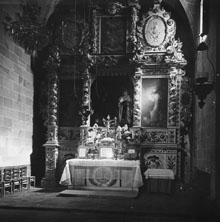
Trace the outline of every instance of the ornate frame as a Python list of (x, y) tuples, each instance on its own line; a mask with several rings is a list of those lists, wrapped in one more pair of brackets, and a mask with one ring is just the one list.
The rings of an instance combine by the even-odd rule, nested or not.
[[(127, 6), (120, 4), (122, 3), (116, 2), (112, 2), (110, 1), (107, 6), (107, 8), (106, 8), (101, 5), (93, 5), (92, 14), (92, 33), (91, 40), (92, 50), (92, 54), (96, 55), (100, 55), (101, 53), (101, 49), (102, 27), (101, 25), (102, 19), (109, 18), (109, 19), (113, 18), (124, 18), (126, 23), (125, 34), (125, 40), (124, 38), (125, 44), (125, 51), (122, 55), (126, 54), (128, 45), (128, 40), (127, 42), (128, 34), (128, 18), (125, 14), (125, 9), (126, 11)], [(109, 55), (113, 55), (115, 54), (111, 54)], [(115, 55), (119, 55), (121, 54), (117, 54)]]
[[(141, 19), (137, 23), (137, 33), (136, 31), (137, 40), (135, 43), (135, 48), (132, 60), (136, 66), (136, 71), (133, 79), (135, 88), (134, 99), (133, 127), (134, 133), (140, 140), (142, 145), (150, 146), (154, 144), (156, 146), (164, 145), (178, 148), (180, 144), (181, 108), (180, 110), (181, 100), (181, 87), (182, 79), (186, 72), (182, 68), (186, 65), (186, 61), (181, 50), (182, 44), (179, 40), (175, 40), (176, 26), (175, 21), (170, 18), (170, 13), (167, 12), (160, 6), (161, 0), (155, 0), (153, 8), (143, 15)], [(142, 82), (143, 78), (168, 78), (167, 118), (167, 122), (166, 126), (160, 127), (143, 127), (141, 124), (141, 118)], [(151, 41), (145, 36), (147, 27), (149, 32), (152, 32), (152, 35), (158, 36), (159, 41), (151, 43)], [(162, 26), (162, 31), (157, 27)]]
[[(154, 90), (161, 90), (159, 89), (161, 88), (156, 85), (155, 84), (157, 82), (161, 85), (164, 85), (162, 84), (161, 84), (163, 80), (167, 80), (167, 83), (165, 87), (167, 92), (167, 95), (163, 95), (164, 92), (160, 93), (161, 94), (160, 96), (163, 96), (163, 100), (169, 98), (168, 97), (168, 85), (169, 85), (168, 81), (168, 76), (164, 75), (159, 75), (161, 76), (142, 76), (140, 80), (141, 82), (141, 89), (142, 87), (141, 94), (141, 101), (138, 102), (140, 102), (141, 114), (141, 127), (154, 127), (158, 128), (162, 127), (162, 128), (167, 126), (167, 110), (169, 109), (166, 109), (165, 114), (166, 123), (158, 126), (158, 122), (160, 122), (162, 123), (161, 119), (160, 121), (155, 121), (154, 122), (153, 124), (151, 120), (150, 119), (149, 123), (144, 125), (143, 121), (144, 121), (144, 116), (143, 118), (144, 112), (143, 102), (144, 103), (154, 102), (151, 100), (150, 102), (149, 100), (154, 98), (149, 98), (151, 97), (155, 97), (155, 94), (158, 96), (158, 100), (159, 100), (159, 94), (157, 93), (155, 93), (156, 91)], [(146, 85), (146, 83), (151, 85), (147, 85), (147, 90), (148, 94), (144, 95), (144, 91), (146, 91), (146, 86), (144, 86), (144, 84)], [(160, 104), (159, 103), (157, 107), (161, 105)], [(168, 105), (169, 104), (166, 104), (166, 108)], [(160, 102), (161, 104), (162, 100), (160, 100)], [(151, 92), (150, 91), (149, 93), (150, 89), (151, 87)], [(145, 117), (146, 119), (147, 117), (145, 115)], [(152, 83), (154, 83), (154, 84), (153, 86)], [(154, 93), (152, 91), (155, 91)], [(155, 105), (154, 107), (157, 105), (153, 104)], [(157, 87), (158, 89), (155, 88)], [(146, 114), (146, 112), (144, 113)], [(147, 125), (149, 126), (146, 126)], [(165, 126), (162, 126), (163, 125)]]
[[(181, 97), (180, 93), (181, 89), (181, 85), (182, 75), (185, 73), (181, 69), (177, 69), (173, 67), (165, 70), (159, 70), (152, 75), (147, 75), (140, 71), (139, 75), (140, 76), (136, 75), (135, 89), (134, 100), (134, 134), (139, 135), (141, 142), (148, 144), (156, 143), (161, 144), (177, 144), (179, 140), (180, 116), (180, 111)], [(141, 111), (142, 107), (141, 103), (142, 99), (142, 80), (145, 79), (152, 79), (152, 78), (156, 79), (167, 78), (168, 82), (168, 89), (167, 94), (168, 92), (167, 105), (167, 122), (165, 127), (157, 127), (151, 126), (147, 127), (143, 127), (141, 123)], [(148, 71), (144, 70), (144, 73)]]
[[(170, 18), (170, 14), (160, 7), (160, 4), (155, 4), (153, 9), (149, 11), (145, 14), (143, 15), (142, 19), (137, 26), (137, 33), (138, 47), (141, 51), (150, 52), (166, 52), (167, 48), (167, 45), (170, 41), (175, 35), (176, 31), (176, 26), (174, 20)], [(157, 44), (153, 45), (148, 41), (147, 41), (145, 33), (146, 33), (146, 27), (152, 28), (154, 30), (149, 30), (148, 32), (154, 34), (151, 36), (157, 36), (157, 34), (160, 38), (161, 33), (157, 28), (158, 24), (159, 25), (156, 21), (156, 20), (161, 21), (164, 26), (164, 36), (163, 41), (161, 41)], [(154, 22), (153, 27), (149, 27), (149, 25), (154, 19)]]
[[(58, 46), (60, 47), (62, 56), (63, 55), (80, 55), (82, 54), (85, 47), (85, 44), (88, 44), (89, 27), (88, 25), (83, 18), (81, 18), (75, 10), (71, 10), (69, 11), (68, 11), (64, 18), (60, 21), (57, 29), (56, 32), (57, 37), (55, 41)], [(75, 18), (72, 18), (71, 14), (75, 15)], [(66, 35), (69, 34), (70, 36)]]

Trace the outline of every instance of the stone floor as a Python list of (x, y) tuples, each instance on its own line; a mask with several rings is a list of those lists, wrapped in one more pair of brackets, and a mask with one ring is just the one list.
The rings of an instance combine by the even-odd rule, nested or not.
[(209, 199), (197, 194), (194, 192), (181, 191), (183, 192), (175, 192), (175, 194), (149, 193), (142, 191), (137, 198), (126, 199), (122, 198), (86, 197), (60, 197), (58, 193), (64, 189), (60, 188), (47, 190), (40, 188), (33, 188), (29, 191), (17, 192), (12, 195), (8, 194), (3, 198), (0, 198), (0, 221), (2, 222), (21, 221), (44, 222), (68, 220), (75, 221), (82, 221), (95, 222), (100, 221), (105, 222), (112, 221), (119, 221), (124, 222), (131, 221), (136, 222), (140, 221), (157, 222), (168, 222), (203, 221), (220, 221), (218, 217), (219, 211)]

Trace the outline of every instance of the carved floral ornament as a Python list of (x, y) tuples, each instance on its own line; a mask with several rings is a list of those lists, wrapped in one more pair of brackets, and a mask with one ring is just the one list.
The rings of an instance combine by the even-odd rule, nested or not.
[(69, 17), (63, 19), (58, 29), (58, 33), (57, 33), (59, 37), (57, 38), (56, 43), (57, 44), (70, 50), (75, 54), (83, 54), (83, 49), (84, 51), (86, 46), (89, 47), (88, 39), (89, 31), (88, 25), (84, 20), (84, 19), (79, 16), (74, 10), (73, 12), (72, 12), (75, 16), (74, 20)]
[(122, 8), (124, 8), (124, 7), (121, 3), (117, 2), (112, 2), (114, 1), (108, 3), (107, 11), (110, 15), (114, 15), (119, 13)]
[(156, 4), (155, 4), (153, 9), (149, 11), (145, 14), (140, 22), (137, 27), (137, 34), (139, 41), (140, 39), (140, 44), (139, 46), (141, 50), (152, 51), (162, 51), (166, 52), (166, 47), (170, 40), (171, 39), (175, 36), (176, 30), (176, 26), (174, 20), (170, 18), (170, 14), (167, 12), (162, 8)]
[[(166, 64), (177, 64), (183, 66), (187, 64), (186, 60), (185, 60), (181, 49), (183, 44), (179, 40), (175, 40), (176, 29), (176, 25), (174, 20), (170, 18), (170, 14), (162, 8), (160, 4), (163, 0), (155, 0), (153, 9), (144, 14), (141, 20), (137, 24), (137, 41), (135, 45), (136, 51), (133, 60), (138, 63), (153, 64), (163, 63)], [(153, 55), (154, 52), (161, 53), (160, 55)]]
[(14, 41), (16, 43), (23, 48), (24, 48), (27, 53), (30, 54), (43, 48), (48, 45), (49, 41), (49, 31), (46, 27), (45, 22), (41, 21), (40, 20), (41, 7), (35, 1), (31, 2), (31, 3), (27, 1), (26, 3), (21, 3), (20, 8), (20, 12), (16, 14), (16, 18), (18, 19), (13, 21), (11, 17), (7, 14), (3, 23), (5, 31), (7, 31)]

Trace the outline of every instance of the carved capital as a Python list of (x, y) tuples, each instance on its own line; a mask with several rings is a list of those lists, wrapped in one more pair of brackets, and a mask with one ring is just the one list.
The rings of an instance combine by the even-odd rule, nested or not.
[(48, 72), (49, 78), (53, 78), (55, 72), (56, 74), (57, 70), (60, 66), (61, 60), (60, 56), (60, 52), (59, 47), (55, 45), (55, 46), (50, 47), (49, 52), (48, 58), (47, 59), (44, 65), (44, 66)]
[(133, 116), (133, 126), (140, 126), (141, 122), (141, 110), (140, 106), (141, 96), (141, 85), (140, 76), (142, 72), (140, 69), (137, 69), (134, 76), (133, 75), (134, 91), (134, 99)]
[(136, 48), (137, 43), (136, 30), (138, 19), (138, 14), (140, 7), (138, 4), (139, 3), (128, 3), (130, 7), (130, 23), (128, 37), (128, 50), (126, 51), (134, 53), (137, 47)]
[(121, 9), (125, 7), (125, 5), (124, 7), (121, 3), (114, 1), (110, 1), (107, 6), (107, 11), (109, 15), (115, 15), (119, 13)]

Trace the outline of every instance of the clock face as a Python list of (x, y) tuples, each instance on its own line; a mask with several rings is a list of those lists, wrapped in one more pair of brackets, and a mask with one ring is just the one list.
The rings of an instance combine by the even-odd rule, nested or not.
[(144, 28), (144, 35), (145, 39), (150, 46), (155, 47), (156, 47), (163, 43), (164, 40), (166, 35), (166, 28), (164, 22), (161, 17), (156, 16), (158, 17), (152, 17), (149, 19), (147, 21)]

